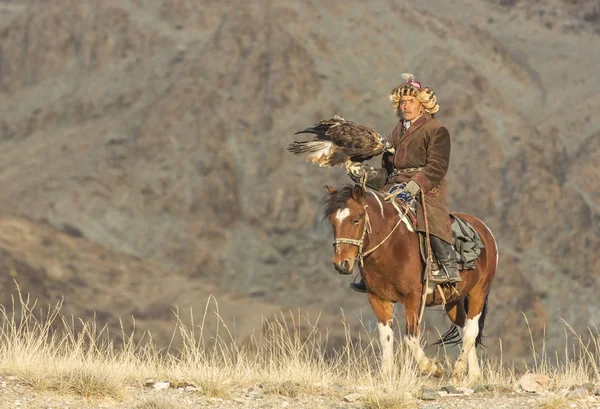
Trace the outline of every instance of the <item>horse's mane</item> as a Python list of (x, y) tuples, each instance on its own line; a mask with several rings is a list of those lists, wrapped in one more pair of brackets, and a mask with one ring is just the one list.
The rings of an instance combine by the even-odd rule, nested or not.
[(353, 185), (348, 184), (341, 186), (324, 198), (324, 202), (325, 206), (323, 215), (323, 219), (327, 219), (331, 215), (339, 210), (346, 208), (346, 203), (348, 199), (352, 196)]

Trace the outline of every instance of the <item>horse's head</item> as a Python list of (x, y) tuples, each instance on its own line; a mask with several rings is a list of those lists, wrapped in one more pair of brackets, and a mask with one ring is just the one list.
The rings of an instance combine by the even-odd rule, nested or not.
[(333, 262), (336, 270), (341, 274), (351, 274), (358, 257), (362, 257), (362, 251), (366, 232), (369, 226), (368, 221), (367, 207), (365, 201), (365, 194), (363, 188), (359, 185), (352, 186), (346, 185), (336, 190), (336, 189), (326, 185), (329, 195), (326, 200), (325, 212), (325, 216), (329, 221), (333, 228), (334, 239), (333, 243), (334, 249)]

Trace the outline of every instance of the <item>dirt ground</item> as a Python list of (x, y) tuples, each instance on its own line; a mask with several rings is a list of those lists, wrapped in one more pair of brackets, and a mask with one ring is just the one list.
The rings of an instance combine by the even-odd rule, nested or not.
[(228, 396), (223, 398), (207, 397), (198, 391), (188, 388), (157, 390), (153, 388), (143, 388), (127, 386), (122, 400), (84, 398), (77, 396), (56, 395), (50, 392), (40, 393), (14, 379), (6, 379), (0, 382), (0, 409), (54, 409), (61, 408), (84, 409), (100, 408), (113, 409), (126, 409), (225, 408), (341, 408), (391, 408), (406, 409), (410, 408), (429, 409), (461, 408), (466, 409), (493, 408), (498, 409), (534, 408), (540, 409), (600, 408), (600, 397), (590, 394), (573, 392), (556, 393), (552, 392), (534, 393), (507, 391), (491, 391), (485, 388), (463, 389), (456, 393), (450, 394), (444, 391), (422, 391), (420, 395), (425, 397), (417, 399), (407, 394), (406, 398), (384, 399), (377, 404), (364, 390), (341, 388), (325, 395), (313, 395), (285, 396), (273, 393), (261, 385), (247, 387), (235, 390)]

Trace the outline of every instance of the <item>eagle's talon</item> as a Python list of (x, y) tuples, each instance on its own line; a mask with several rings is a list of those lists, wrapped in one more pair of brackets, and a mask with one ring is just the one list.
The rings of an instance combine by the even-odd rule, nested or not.
[(362, 167), (360, 163), (352, 163), (346, 165), (346, 170), (348, 174), (351, 174), (357, 176), (361, 171)]

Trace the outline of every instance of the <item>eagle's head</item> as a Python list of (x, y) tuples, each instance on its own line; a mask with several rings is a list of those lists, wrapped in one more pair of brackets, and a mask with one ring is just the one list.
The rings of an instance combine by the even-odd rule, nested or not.
[(381, 141), (383, 145), (384, 149), (385, 152), (389, 152), (394, 153), (395, 151), (395, 149), (392, 144), (388, 139), (381, 138)]

